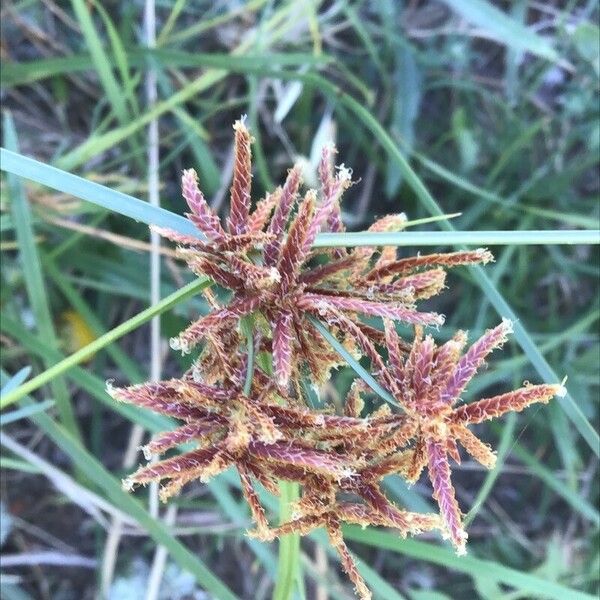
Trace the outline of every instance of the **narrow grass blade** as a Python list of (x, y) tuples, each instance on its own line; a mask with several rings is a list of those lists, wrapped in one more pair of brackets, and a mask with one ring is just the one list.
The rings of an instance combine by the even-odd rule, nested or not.
[[(161, 208), (154, 207), (134, 197), (90, 181), (57, 168), (5, 149), (0, 149), (1, 168), (8, 172), (93, 203), (112, 211), (145, 223), (173, 229), (181, 233), (201, 238), (202, 234), (185, 218)], [(524, 245), (565, 244), (600, 244), (600, 230), (499, 231), (478, 231), (464, 232), (451, 230), (439, 232), (394, 232), (387, 233), (351, 232), (318, 235), (314, 244), (315, 248), (343, 246), (349, 247), (378, 245), (414, 246), (471, 245), (481, 246), (517, 244)], [(427, 219), (431, 221), (446, 220), (449, 216), (442, 214)]]
[(391, 405), (398, 407), (399, 405), (390, 393), (381, 386), (373, 377), (343, 346), (329, 331), (319, 320), (311, 316), (307, 317), (319, 332), (344, 359), (348, 364), (365, 382), (374, 392)]
[(0, 398), (15, 389), (19, 387), (28, 377), (31, 372), (31, 366), (26, 366), (21, 369), (4, 384), (0, 392)]
[(0, 151), (0, 162), (2, 170), (31, 180), (46, 186), (74, 196), (90, 202), (143, 223), (149, 224), (153, 223), (164, 227), (171, 228), (183, 233), (197, 237), (201, 236), (198, 230), (185, 218), (158, 207), (154, 207), (134, 197), (71, 174), (51, 166), (3, 148)]
[(111, 65), (113, 61), (109, 58), (104, 50), (101, 40), (96, 30), (87, 5), (83, 0), (71, 0), (72, 6), (82, 31), (87, 46), (90, 52), (92, 60), (106, 94), (110, 102), (114, 112), (120, 122), (124, 125), (129, 119), (129, 113), (126, 106), (125, 97), (116, 79), (113, 74)]
[[(154, 433), (175, 428), (178, 424), (175, 420), (136, 406), (124, 403), (116, 402), (106, 393), (106, 382), (93, 374), (90, 370), (75, 366), (65, 374), (73, 383), (88, 393), (92, 397), (104, 405), (107, 409), (120, 415), (131, 422), (137, 424)], [(4, 317), (0, 322), (1, 330), (6, 334), (19, 340), (23, 347), (33, 355), (48, 355), (56, 364), (65, 358), (61, 353), (50, 348), (41, 340), (22, 326), (8, 317)]]
[[(275, 588), (273, 593), (272, 600), (291, 600), (293, 596), (299, 574), (300, 562), (300, 537), (298, 533), (282, 536), (279, 540), (279, 552), (277, 576), (275, 582)], [(279, 485), (280, 493), (280, 523), (283, 523), (291, 519), (291, 503), (299, 499), (300, 495), (300, 489), (298, 483), (281, 481)]]
[(6, 395), (0, 399), (0, 408), (4, 408), (22, 398), (27, 394), (43, 385), (94, 354), (105, 347), (149, 320), (155, 315), (163, 313), (174, 305), (195, 294), (211, 284), (208, 279), (198, 279), (185, 286), (176, 292), (165, 298), (159, 304), (150, 307), (120, 325), (73, 354), (61, 361)]
[(369, 528), (364, 530), (355, 526), (344, 527), (344, 534), (346, 538), (378, 548), (400, 553), (415, 559), (433, 563), (472, 576), (477, 575), (493, 581), (505, 584), (536, 597), (541, 596), (562, 600), (566, 598), (574, 600), (591, 600), (595, 597), (551, 581), (510, 568), (495, 562), (480, 559), (470, 556), (457, 556), (452, 550), (431, 544), (411, 539), (402, 539), (395, 535), (382, 531)]
[(47, 400), (42, 402), (34, 404), (34, 405), (6, 413), (0, 414), (0, 427), (21, 419), (29, 417), (39, 412), (42, 412), (52, 407), (55, 403), (51, 400)]
[[(206, 68), (231, 69), (239, 71), (260, 69), (264, 72), (276, 66), (281, 67), (314, 66), (324, 66), (333, 59), (324, 55), (317, 56), (307, 53), (274, 53), (254, 54), (250, 52), (242, 56), (233, 56), (229, 54), (211, 53), (193, 53), (176, 50), (164, 49), (130, 48), (124, 57), (132, 68), (142, 68), (149, 58), (167, 67), (174, 68), (198, 67)], [(69, 56), (48, 58), (24, 62), (0, 62), (1, 79), (3, 87), (10, 87), (28, 84), (55, 76), (86, 71), (94, 68), (94, 62), (90, 54), (77, 54)], [(111, 61), (110, 67), (122, 69), (120, 65)]]
[(600, 244), (600, 230), (553, 230), (543, 231), (531, 230), (527, 231), (454, 231), (432, 233), (428, 231), (414, 232), (372, 233), (368, 232), (332, 233), (324, 233), (317, 236), (313, 247), (331, 247), (344, 246), (349, 247), (378, 245), (411, 246), (470, 245), (480, 246), (503, 245), (590, 244)]
[(449, 7), (459, 14), (467, 21), (482, 28), (489, 33), (490, 37), (500, 43), (517, 50), (526, 51), (555, 63), (560, 59), (556, 51), (548, 41), (509, 16), (486, 0), (443, 0)]
[[(11, 209), (28, 298), (35, 317), (36, 327), (40, 334), (53, 347), (58, 348), (58, 342), (48, 299), (32, 225), (31, 209), (20, 179), (12, 174), (8, 176), (9, 197)], [(63, 379), (48, 380), (51, 384), (51, 390), (57, 405), (61, 420), (66, 427), (76, 438), (80, 437), (79, 428), (74, 414), (66, 384)], [(18, 145), (16, 133), (11, 115), (6, 112), (4, 120), (4, 130), (5, 142), (9, 148), (18, 151)], [(43, 361), (46, 368), (50, 367), (52, 363), (46, 357)], [(0, 402), (0, 407), (4, 401), (13, 391), (3, 396)]]

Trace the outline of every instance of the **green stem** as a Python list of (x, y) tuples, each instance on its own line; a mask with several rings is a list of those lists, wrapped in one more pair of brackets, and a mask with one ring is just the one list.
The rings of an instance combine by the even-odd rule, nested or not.
[[(300, 574), (300, 537), (298, 533), (282, 536), (279, 541), (279, 552), (277, 576), (274, 590), (272, 600), (291, 600), (295, 586)], [(290, 482), (280, 481), (279, 485), (280, 489), (280, 523), (284, 523), (291, 519), (291, 504), (300, 497), (299, 484), (294, 482)]]
[(7, 407), (66, 371), (80, 363), (115, 341), (148, 321), (154, 316), (166, 311), (176, 304), (197, 293), (211, 284), (210, 280), (205, 278), (195, 280), (167, 297), (157, 304), (146, 309), (102, 336), (78, 351), (62, 360), (37, 376), (0, 398), (0, 409)]

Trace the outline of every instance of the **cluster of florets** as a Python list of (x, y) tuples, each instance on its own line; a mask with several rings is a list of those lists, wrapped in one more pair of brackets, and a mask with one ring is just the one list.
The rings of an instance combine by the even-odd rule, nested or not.
[[(460, 394), (491, 351), (503, 344), (512, 327), (507, 319), (486, 333), (465, 352), (466, 334), (461, 331), (439, 347), (423, 328), (443, 323), (442, 315), (417, 310), (418, 301), (439, 293), (444, 287), (447, 267), (491, 261), (492, 256), (486, 249), (397, 259), (396, 248), (315, 249), (313, 245), (319, 232), (343, 232), (340, 209), (341, 194), (351, 185), (350, 172), (343, 166), (333, 169), (334, 148), (324, 148), (319, 168), (320, 189), (300, 194), (301, 168), (292, 167), (283, 185), (251, 208), (251, 137), (242, 120), (235, 124), (235, 159), (229, 216), (225, 227), (208, 206), (192, 169), (183, 172), (183, 192), (201, 239), (160, 228), (158, 232), (181, 245), (178, 250), (191, 269), (232, 293), (223, 305), (210, 290), (205, 293), (212, 310), (170, 341), (173, 348), (189, 353), (198, 345), (204, 346), (192, 368), (179, 379), (108, 390), (113, 397), (184, 421), (183, 426), (155, 437), (144, 449), (147, 458), (191, 442), (195, 449), (139, 469), (124, 482), (128, 489), (152, 481), (164, 481), (160, 496), (165, 501), (193, 479), (205, 480), (234, 465), (257, 528), (249, 533), (266, 541), (291, 532), (307, 533), (324, 526), (361, 598), (371, 597), (342, 538), (342, 523), (394, 528), (403, 536), (437, 528), (463, 554), (467, 537), (451, 479), (450, 459), (460, 463), (459, 446), (488, 469), (494, 466), (495, 456), (489, 446), (477, 438), (468, 427), (565, 392), (560, 385), (528, 385), (513, 392), (460, 405)], [(373, 375), (389, 401), (365, 416), (363, 396), (371, 392), (362, 379), (355, 381), (344, 404), (344, 414), (310, 408), (303, 383), (321, 385), (342, 360), (315, 328), (314, 319), (320, 319), (347, 350), (368, 357)], [(423, 514), (405, 511), (389, 500), (382, 489), (382, 479), (396, 473), (413, 484), (426, 466), (440, 514)], [(300, 483), (302, 493), (289, 522), (271, 527), (254, 486), (257, 481), (275, 495), (280, 480)], [(391, 215), (377, 221), (369, 231), (401, 231), (406, 221), (404, 215)], [(405, 341), (397, 334), (395, 321), (414, 325), (414, 339)], [(364, 323), (364, 316), (384, 319), (382, 329)]]

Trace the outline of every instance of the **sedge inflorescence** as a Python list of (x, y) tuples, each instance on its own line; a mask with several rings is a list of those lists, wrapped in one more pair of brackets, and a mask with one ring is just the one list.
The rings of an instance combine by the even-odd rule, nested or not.
[[(468, 404), (461, 403), (461, 394), (491, 351), (503, 345), (512, 329), (508, 319), (486, 332), (466, 350), (467, 336), (461, 331), (439, 346), (425, 328), (443, 323), (443, 315), (418, 310), (419, 301), (438, 294), (444, 288), (447, 268), (491, 261), (493, 256), (485, 249), (399, 258), (395, 247), (314, 248), (318, 232), (344, 232), (339, 203), (344, 192), (352, 183), (350, 171), (343, 166), (333, 168), (334, 147), (324, 148), (318, 170), (320, 189), (301, 192), (301, 168), (291, 168), (283, 185), (251, 207), (251, 136), (242, 119), (235, 124), (235, 157), (229, 216), (223, 225), (205, 201), (193, 169), (185, 170), (182, 179), (183, 195), (191, 211), (187, 216), (202, 234), (198, 238), (161, 228), (156, 230), (179, 245), (178, 251), (191, 270), (231, 292), (225, 303), (208, 289), (204, 293), (211, 309), (170, 342), (173, 348), (188, 353), (202, 346), (192, 368), (180, 378), (122, 388), (108, 387), (113, 397), (183, 421), (182, 426), (153, 438), (144, 449), (147, 458), (192, 442), (194, 449), (142, 467), (124, 481), (126, 488), (161, 480), (160, 498), (165, 501), (192, 480), (206, 481), (231, 466), (236, 467), (256, 528), (248, 533), (266, 541), (294, 531), (303, 535), (323, 526), (360, 598), (371, 596), (342, 537), (342, 523), (394, 528), (402, 537), (436, 529), (449, 538), (458, 553), (464, 553), (467, 536), (451, 478), (451, 461), (460, 462), (459, 446), (486, 468), (494, 467), (495, 452), (468, 427), (565, 393), (560, 385), (532, 385)], [(365, 398), (372, 392), (363, 379), (357, 379), (350, 389), (341, 415), (332, 409), (314, 409), (306, 397), (307, 387), (323, 384), (343, 361), (316, 329), (315, 319), (322, 321), (348, 352), (368, 358), (372, 375), (389, 400), (365, 415)], [(425, 514), (406, 511), (387, 498), (381, 483), (387, 475), (397, 474), (414, 484), (426, 468), (439, 513)], [(302, 493), (288, 522), (272, 526), (260, 501), (256, 481), (277, 496), (280, 481), (299, 482)], [(407, 220), (402, 214), (386, 216), (372, 225), (370, 231), (400, 231)], [(399, 321), (415, 328), (411, 340), (401, 338), (394, 324)], [(365, 323), (364, 317), (378, 317), (384, 322), (381, 328)], [(246, 337), (250, 322), (251, 345)]]

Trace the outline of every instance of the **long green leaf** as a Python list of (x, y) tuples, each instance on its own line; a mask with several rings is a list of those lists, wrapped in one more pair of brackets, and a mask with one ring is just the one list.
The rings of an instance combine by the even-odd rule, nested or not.
[(199, 292), (210, 284), (209, 279), (199, 279), (190, 283), (161, 301), (157, 304), (146, 309), (94, 341), (25, 383), (15, 390), (7, 394), (0, 399), (0, 408), (4, 408), (20, 399), (29, 393), (60, 375), (126, 334), (132, 331), (155, 316), (169, 309), (174, 305)]
[(2, 170), (6, 171), (93, 203), (115, 212), (147, 224), (152, 223), (176, 230), (187, 235), (201, 237), (199, 231), (187, 219), (159, 207), (155, 207), (134, 197), (71, 174), (51, 166), (3, 148), (0, 151), (0, 163)]
[[(58, 348), (58, 341), (55, 330), (36, 244), (33, 231), (31, 209), (20, 179), (11, 174), (8, 178), (10, 204), (24, 277), (25, 283), (30, 304), (35, 317), (37, 329), (52, 347)], [(64, 380), (60, 378), (51, 380), (51, 390), (57, 405), (61, 420), (66, 427), (76, 438), (80, 437), (79, 429), (70, 400), (68, 389)], [(18, 148), (16, 133), (11, 115), (7, 112), (4, 118), (4, 135), (6, 145), (17, 152)], [(47, 369), (52, 366), (52, 362), (44, 357), (43, 362)], [(1, 402), (14, 391), (3, 396)]]
[(368, 386), (385, 401), (394, 406), (399, 406), (398, 402), (394, 399), (392, 395), (376, 381), (373, 377), (344, 347), (329, 331), (319, 320), (314, 317), (310, 316), (308, 318), (318, 331), (351, 367)]
[[(65, 193), (70, 194), (144, 223), (173, 229), (187, 235), (201, 237), (201, 233), (185, 218), (161, 208), (154, 207), (130, 195), (114, 190), (30, 158), (2, 148), (0, 152), (1, 169)], [(532, 231), (479, 231), (463, 232), (459, 231), (423, 232), (374, 233), (370, 232), (324, 233), (317, 236), (314, 244), (315, 248), (342, 246), (349, 247), (379, 245), (412, 246), (448, 246), (465, 244), (480, 246), (517, 244), (524, 245), (563, 244), (600, 244), (600, 230), (560, 230)]]
[[(191, 53), (175, 50), (140, 48), (132, 48), (127, 51), (126, 58), (130, 66), (137, 68), (144, 67), (148, 58), (170, 68), (213, 68), (230, 70), (263, 69), (272, 69), (274, 65), (281, 67), (306, 66), (322, 66), (333, 60), (325, 55), (316, 56), (308, 53), (270, 53), (254, 54), (250, 52), (242, 56), (233, 56), (229, 54), (211, 53)], [(94, 62), (89, 54), (78, 54), (69, 56), (43, 59), (27, 62), (0, 62), (0, 76), (3, 86), (15, 86), (33, 83), (50, 77), (94, 69)], [(110, 67), (115, 70), (119, 65), (110, 63)]]
[(515, 20), (486, 0), (443, 0), (449, 7), (459, 14), (467, 21), (485, 30), (495, 40), (516, 50), (527, 51), (542, 58), (555, 62), (559, 61), (559, 56), (548, 40), (538, 35)]
[[(298, 533), (282, 536), (279, 541), (279, 552), (277, 576), (275, 582), (275, 587), (272, 598), (274, 600), (291, 600), (299, 574), (300, 562), (300, 537)], [(292, 503), (300, 498), (300, 485), (294, 482), (281, 481), (279, 485), (280, 493), (280, 523), (284, 523), (292, 519)]]
[(112, 61), (105, 52), (100, 38), (95, 28), (90, 12), (84, 0), (71, 0), (72, 5), (91, 55), (92, 61), (105, 91), (112, 106), (114, 112), (121, 124), (126, 124), (129, 119), (129, 112), (127, 108), (124, 95), (112, 71)]
[(450, 550), (440, 546), (411, 539), (402, 539), (393, 534), (369, 528), (364, 529), (354, 526), (344, 527), (344, 535), (348, 539), (367, 544), (371, 546), (397, 552), (415, 559), (433, 563), (468, 575), (481, 577), (508, 585), (537, 597), (541, 596), (561, 600), (568, 598), (572, 600), (593, 600), (594, 596), (569, 588), (557, 583), (507, 567), (495, 562), (480, 559), (470, 556), (460, 557)]

